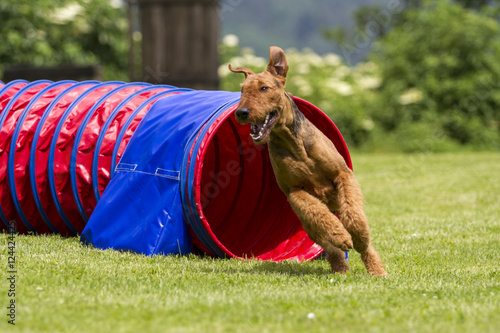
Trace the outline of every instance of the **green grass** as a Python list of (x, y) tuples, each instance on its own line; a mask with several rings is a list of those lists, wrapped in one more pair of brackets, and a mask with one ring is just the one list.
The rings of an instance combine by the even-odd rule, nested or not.
[[(386, 264), (389, 274), (387, 278), (371, 278), (362, 265), (358, 254), (350, 252), (352, 271), (344, 276), (332, 275), (323, 259), (305, 263), (286, 262), (279, 263), (170, 256), (147, 257), (131, 253), (98, 250), (80, 245), (76, 238), (16, 236), (17, 265), (18, 275), (16, 283), (16, 327), (7, 324), (8, 287), (5, 277), (0, 285), (1, 332), (315, 332), (500, 332), (500, 153), (460, 153), (456, 154), (402, 155), (386, 155), (354, 154), (353, 159), (356, 173), (365, 193), (367, 214), (370, 219), (373, 241)], [(3, 276), (7, 275), (7, 235), (0, 236)], [(314, 319), (308, 319), (308, 313), (314, 313)]]

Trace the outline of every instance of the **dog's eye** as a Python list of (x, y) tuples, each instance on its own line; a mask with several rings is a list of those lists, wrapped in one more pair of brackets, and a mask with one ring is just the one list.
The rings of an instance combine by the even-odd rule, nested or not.
[(264, 86), (260, 88), (260, 91), (265, 91), (270, 88), (266, 86)]

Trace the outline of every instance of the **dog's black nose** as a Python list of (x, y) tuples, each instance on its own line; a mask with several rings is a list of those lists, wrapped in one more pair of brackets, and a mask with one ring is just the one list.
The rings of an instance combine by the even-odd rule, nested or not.
[(248, 118), (250, 111), (248, 108), (241, 108), (237, 110), (236, 111), (236, 117), (240, 119), (241, 120), (246, 120)]

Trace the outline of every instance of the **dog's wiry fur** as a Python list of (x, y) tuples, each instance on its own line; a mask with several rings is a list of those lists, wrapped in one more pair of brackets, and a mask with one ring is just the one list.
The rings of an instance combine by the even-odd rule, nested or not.
[(333, 272), (342, 273), (350, 269), (342, 251), (353, 248), (360, 253), (367, 270), (373, 275), (387, 276), (380, 258), (370, 242), (368, 223), (363, 210), (363, 197), (360, 187), (353, 174), (331, 141), (319, 130), (299, 111), (292, 98), (285, 90), (286, 76), (288, 69), (285, 53), (278, 47), (270, 47), (270, 62), (264, 72), (256, 74), (249, 69), (228, 67), (234, 72), (245, 74), (241, 98), (236, 114), (236, 119), (242, 124), (251, 124), (251, 136), (256, 144), (267, 143), (273, 169), (279, 186), (286, 195), (291, 206), (311, 239), (324, 249)]

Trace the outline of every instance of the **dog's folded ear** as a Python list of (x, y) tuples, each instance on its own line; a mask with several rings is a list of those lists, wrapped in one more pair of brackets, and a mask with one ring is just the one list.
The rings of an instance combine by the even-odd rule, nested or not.
[(270, 46), (270, 60), (267, 66), (267, 71), (274, 75), (277, 75), (285, 78), (288, 70), (288, 66), (286, 58), (284, 51), (280, 48), (276, 46)]
[(231, 64), (228, 65), (230, 66), (228, 66), (230, 70), (231, 71), (235, 73), (241, 73), (245, 74), (245, 78), (246, 78), (250, 75), (256, 74), (252, 71), (253, 70), (247, 68), (239, 67), (235, 69), (232, 68)]

